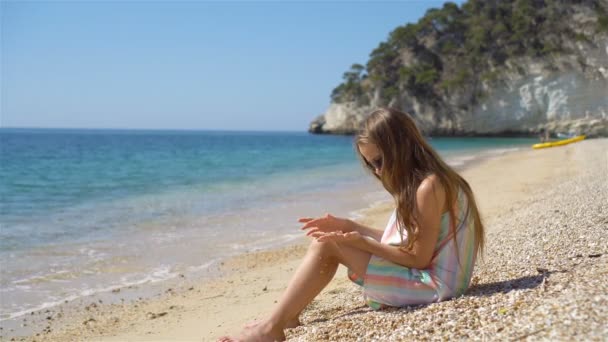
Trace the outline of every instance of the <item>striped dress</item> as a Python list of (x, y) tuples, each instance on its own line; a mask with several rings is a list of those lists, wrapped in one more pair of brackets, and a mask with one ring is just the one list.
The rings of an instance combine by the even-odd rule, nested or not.
[[(349, 270), (348, 275), (352, 281), (362, 286), (367, 305), (376, 310), (385, 306), (399, 307), (440, 301), (463, 294), (468, 287), (472, 274), (475, 258), (475, 240), (473, 220), (468, 213), (465, 194), (459, 190), (456, 212), (457, 216), (456, 229), (457, 245), (450, 233), (450, 217), (448, 212), (442, 214), (440, 232), (429, 268), (421, 270), (402, 266), (376, 256), (372, 255), (364, 277), (360, 277), (353, 272)], [(399, 246), (401, 241), (397, 227), (396, 216), (396, 211), (394, 211), (382, 236), (381, 243)]]

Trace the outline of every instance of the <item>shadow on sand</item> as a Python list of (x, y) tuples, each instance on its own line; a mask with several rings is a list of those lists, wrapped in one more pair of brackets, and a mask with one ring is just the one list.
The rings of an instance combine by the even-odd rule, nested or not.
[(464, 297), (471, 296), (475, 296), (479, 297), (484, 296), (490, 296), (497, 293), (507, 293), (513, 290), (532, 289), (537, 287), (542, 284), (545, 279), (549, 277), (550, 274), (555, 272), (543, 270), (540, 270), (538, 275), (530, 276), (526, 276), (515, 279), (472, 285), (464, 295)]
[[(514, 290), (532, 289), (539, 286), (553, 273), (566, 272), (564, 271), (551, 271), (540, 268), (536, 270), (540, 273), (532, 276), (524, 276), (519, 278), (493, 282), (472, 285), (463, 296), (456, 298), (479, 297), (490, 296), (499, 293), (507, 293)], [(367, 313), (374, 310), (365, 305), (363, 305), (350, 311), (333, 318), (344, 317)], [(429, 304), (415, 305), (401, 308), (389, 307), (381, 309), (384, 311), (402, 311), (409, 312), (418, 310), (434, 303)], [(312, 323), (322, 322), (329, 320), (326, 318), (324, 319), (317, 319), (310, 322)]]

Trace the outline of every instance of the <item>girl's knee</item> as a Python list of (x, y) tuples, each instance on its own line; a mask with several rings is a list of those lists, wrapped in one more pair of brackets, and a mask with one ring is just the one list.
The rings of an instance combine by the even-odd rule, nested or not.
[(332, 241), (324, 242), (319, 242), (315, 240), (313, 240), (309, 246), (309, 250), (310, 250), (322, 257), (334, 257), (338, 248), (336, 243)]

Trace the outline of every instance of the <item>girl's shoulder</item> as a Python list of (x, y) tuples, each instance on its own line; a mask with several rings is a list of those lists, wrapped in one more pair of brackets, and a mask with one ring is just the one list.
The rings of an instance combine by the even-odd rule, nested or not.
[(435, 174), (430, 174), (422, 180), (416, 192), (416, 197), (418, 202), (431, 200), (441, 203), (445, 202), (445, 190), (443, 186), (439, 177)]
[(454, 203), (459, 196), (459, 194), (452, 194), (456, 197), (450, 201), (447, 200), (447, 193), (440, 177), (433, 173), (425, 177), (420, 184), (416, 192), (416, 197), (419, 206), (425, 202), (433, 201), (443, 214), (448, 211), (450, 205), (447, 203)]
[(442, 182), (441, 184), (441, 180), (435, 173), (431, 173), (424, 178), (418, 187), (417, 192), (418, 193), (423, 193), (429, 191), (437, 192), (438, 191), (443, 192), (445, 191)]

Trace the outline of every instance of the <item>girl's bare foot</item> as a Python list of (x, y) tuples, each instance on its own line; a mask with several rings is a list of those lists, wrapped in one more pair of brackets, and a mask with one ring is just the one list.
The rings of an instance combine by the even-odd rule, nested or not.
[[(290, 320), (285, 324), (285, 328), (288, 329), (294, 328), (298, 327), (302, 325), (298, 317), (294, 318), (295, 319)], [(252, 328), (261, 323), (263, 321), (258, 320), (254, 320), (250, 322), (248, 322), (245, 326), (245, 328)]]
[(244, 328), (239, 336), (235, 338), (228, 336), (221, 337), (217, 342), (266, 342), (285, 341), (285, 336), (283, 330), (275, 328), (274, 326), (267, 321), (263, 321), (255, 324), (252, 326)]

